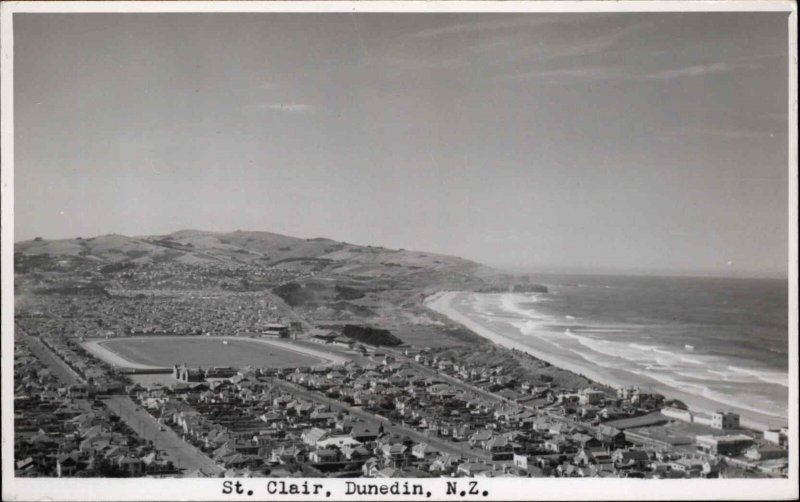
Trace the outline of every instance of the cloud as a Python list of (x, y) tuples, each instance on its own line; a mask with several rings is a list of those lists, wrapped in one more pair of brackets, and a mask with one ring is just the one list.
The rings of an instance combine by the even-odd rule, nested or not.
[[(457, 69), (474, 65), (518, 64), (526, 59), (538, 64), (564, 59), (600, 55), (605, 53), (629, 34), (641, 30), (643, 23), (633, 23), (615, 30), (590, 36), (570, 37), (566, 40), (554, 40), (539, 30), (509, 30), (515, 27), (528, 27), (580, 21), (587, 21), (585, 15), (568, 19), (558, 17), (513, 19), (484, 21), (447, 26), (416, 32), (406, 36), (401, 44), (394, 46), (388, 53), (373, 59), (398, 70)], [(405, 54), (406, 42), (413, 40), (425, 40), (428, 45), (432, 38), (454, 34), (464, 35), (457, 48), (447, 56), (433, 57), (428, 53)], [(483, 34), (487, 35), (479, 38), (475, 35)]]
[(645, 80), (668, 80), (677, 78), (692, 77), (699, 77), (712, 74), (726, 73), (741, 69), (752, 69), (759, 66), (749, 63), (712, 63), (714, 64), (696, 65), (657, 71), (643, 75), (639, 78)]
[(382, 56), (377, 58), (368, 58), (368, 61), (376, 61), (397, 70), (411, 71), (428, 70), (450, 70), (460, 68), (469, 64), (469, 60), (461, 57), (455, 57), (435, 60), (418, 57)]
[(269, 104), (260, 105), (259, 108), (263, 109), (267, 109), (280, 112), (291, 113), (306, 113), (310, 112), (314, 110), (314, 106), (309, 104), (301, 103), (271, 103)]
[[(540, 44), (534, 54), (538, 62), (546, 62), (569, 58), (606, 54), (623, 39), (627, 36), (641, 30), (643, 26), (641, 23), (634, 23), (612, 32), (587, 38), (583, 38), (580, 42), (573, 42), (551, 43)], [(519, 56), (525, 56), (524, 51), (519, 51)]]
[(747, 69), (755, 69), (760, 66), (750, 63), (715, 63), (704, 65), (695, 65), (664, 70), (646, 71), (618, 65), (600, 66), (576, 66), (568, 68), (535, 70), (502, 76), (500, 80), (522, 80), (543, 78), (554, 79), (599, 80), (664, 81), (685, 78), (692, 78), (715, 74), (727, 73)]
[(713, 137), (727, 139), (759, 139), (773, 137), (780, 134), (771, 131), (761, 130), (731, 129), (719, 128), (685, 127), (670, 133), (672, 135), (695, 135)]
[(515, 74), (511, 74), (501, 77), (502, 80), (516, 80), (549, 79), (553, 80), (564, 79), (601, 80), (616, 78), (623, 74), (624, 70), (614, 67), (595, 66), (591, 67), (575, 67), (571, 68), (535, 70), (527, 72)]
[(421, 40), (427, 40), (440, 37), (447, 36), (461, 35), (487, 31), (504, 30), (565, 23), (585, 20), (587, 16), (581, 16), (575, 15), (571, 16), (564, 14), (557, 15), (549, 14), (551, 15), (528, 16), (508, 18), (504, 19), (486, 20), (450, 25), (422, 30), (409, 34), (407, 38)]

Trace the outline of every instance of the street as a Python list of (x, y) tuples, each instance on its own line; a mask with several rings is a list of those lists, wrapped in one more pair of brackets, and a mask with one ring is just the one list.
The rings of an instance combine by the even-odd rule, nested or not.
[(155, 418), (131, 400), (128, 396), (116, 395), (104, 400), (106, 406), (130, 426), (138, 435), (144, 439), (153, 441), (156, 448), (165, 451), (168, 459), (172, 461), (177, 468), (182, 469), (186, 473), (196, 470), (213, 477), (224, 471), (201, 451), (186, 442), (173, 431), (166, 426), (162, 427)]
[(45, 346), (38, 338), (27, 335), (19, 333), (26, 341), (28, 346), (41, 361), (48, 366), (57, 378), (67, 385), (78, 384), (84, 383), (83, 379), (59, 357), (52, 352), (52, 350)]
[(412, 428), (401, 425), (394, 424), (387, 419), (378, 418), (374, 414), (331, 398), (289, 382), (274, 379), (275, 384), (288, 390), (294, 394), (328, 405), (333, 409), (344, 410), (353, 415), (375, 424), (383, 424), (385, 430), (394, 433), (407, 436), (416, 442), (422, 442), (427, 443), (443, 452), (459, 456), (463, 455), (473, 460), (491, 460), (491, 456), (486, 451), (473, 448), (466, 442), (456, 443), (421, 433)]

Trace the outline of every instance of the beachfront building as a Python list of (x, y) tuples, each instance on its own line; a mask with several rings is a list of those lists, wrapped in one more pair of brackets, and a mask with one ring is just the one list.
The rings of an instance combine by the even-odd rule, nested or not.
[(661, 409), (661, 414), (669, 418), (689, 423), (695, 423), (712, 427), (719, 430), (738, 429), (740, 426), (740, 416), (732, 412), (724, 412), (718, 411), (709, 416), (701, 413), (692, 413), (691, 411), (672, 407), (665, 407)]
[(711, 415), (711, 427), (717, 429), (723, 430), (728, 429), (739, 429), (740, 417), (738, 414), (730, 412), (724, 412), (718, 411)]
[(696, 437), (696, 445), (699, 450), (712, 455), (729, 455), (733, 456), (737, 455), (754, 443), (753, 439), (749, 436), (742, 434), (735, 434), (733, 435), (718, 436), (704, 435), (700, 435)]
[(775, 445), (766, 444), (768, 445), (753, 445), (745, 451), (745, 457), (751, 460), (757, 461), (761, 461), (784, 458), (788, 458), (788, 451), (785, 449)]
[(588, 388), (582, 389), (579, 393), (579, 404), (584, 405), (595, 405), (601, 403), (605, 398), (605, 393), (599, 390)]
[(783, 428), (781, 429), (771, 429), (764, 431), (763, 436), (765, 440), (783, 447), (787, 443), (788, 439), (788, 428)]

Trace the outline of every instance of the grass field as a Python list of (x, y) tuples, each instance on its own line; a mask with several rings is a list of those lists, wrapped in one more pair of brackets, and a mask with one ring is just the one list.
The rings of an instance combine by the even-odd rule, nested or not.
[(246, 366), (279, 368), (317, 365), (324, 361), (316, 357), (255, 340), (244, 339), (192, 337), (157, 337), (143, 338), (111, 340), (102, 342), (102, 347), (122, 358), (136, 364), (164, 367), (185, 363), (191, 367), (229, 366), (238, 368)]

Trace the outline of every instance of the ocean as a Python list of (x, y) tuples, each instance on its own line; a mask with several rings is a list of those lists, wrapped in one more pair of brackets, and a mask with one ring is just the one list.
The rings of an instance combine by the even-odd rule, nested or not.
[(732, 410), (741, 414), (744, 424), (759, 428), (787, 425), (788, 418), (788, 280), (669, 277), (539, 275), (532, 280), (548, 287), (549, 293), (505, 293), (499, 294), (449, 293), (430, 300), (429, 306), (504, 345), (525, 350), (542, 359), (614, 386), (636, 386), (682, 400), (694, 410)]

